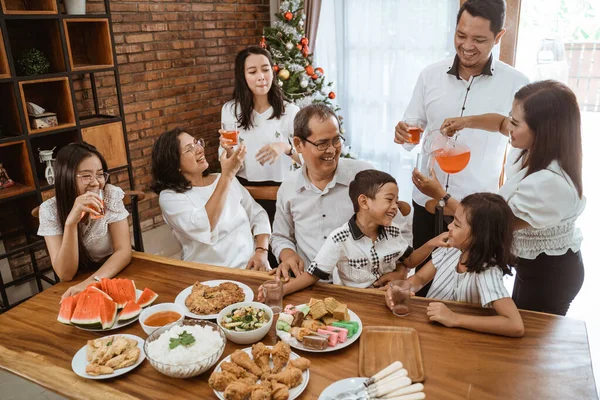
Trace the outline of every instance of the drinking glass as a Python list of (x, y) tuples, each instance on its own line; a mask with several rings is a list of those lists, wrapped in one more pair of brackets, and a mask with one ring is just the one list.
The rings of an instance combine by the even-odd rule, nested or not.
[(404, 120), (404, 121), (408, 127), (407, 129), (410, 135), (410, 137), (407, 143), (415, 145), (420, 143), (422, 132), (423, 134), (425, 124), (424, 121), (417, 119), (413, 118), (409, 118)]
[(264, 304), (270, 307), (275, 315), (282, 311), (283, 287), (283, 283), (278, 280), (271, 280), (266, 282), (262, 284), (264, 299)]
[(231, 140), (230, 144), (234, 146), (238, 144), (238, 138), (239, 132), (237, 124), (237, 122), (225, 122), (223, 123), (222, 124), (222, 128), (225, 132), (222, 133), (222, 136), (227, 139)]
[(394, 305), (392, 309), (393, 314), (400, 317), (408, 315), (410, 311), (410, 297), (411, 287), (410, 283), (406, 280), (395, 280), (390, 283), (391, 298)]
[(99, 190), (98, 194), (100, 198), (101, 204), (102, 205), (100, 210), (96, 210), (101, 214), (97, 215), (90, 213), (90, 218), (93, 219), (100, 219), (104, 217), (105, 215), (105, 207), (103, 197), (103, 190)]

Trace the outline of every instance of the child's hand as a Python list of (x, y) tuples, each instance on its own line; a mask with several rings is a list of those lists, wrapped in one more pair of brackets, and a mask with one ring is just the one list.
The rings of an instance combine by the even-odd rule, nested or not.
[(448, 240), (449, 234), (448, 232), (444, 232), (428, 241), (428, 245), (438, 248), (439, 247), (448, 247)]
[(392, 296), (391, 287), (390, 289), (388, 285), (387, 288), (387, 290), (385, 294), (385, 298), (386, 304), (391, 311), (393, 311), (394, 304), (392, 300)]
[(440, 302), (431, 302), (428, 306), (427, 311), (430, 321), (435, 321), (440, 323), (448, 327), (453, 327), (457, 326), (457, 318), (456, 314), (452, 311), (444, 304)]
[(377, 288), (381, 288), (385, 287), (388, 283), (394, 280), (403, 279), (405, 279), (405, 275), (404, 271), (393, 271), (395, 272), (390, 272), (383, 275), (376, 281), (373, 283), (373, 287)]
[(257, 296), (257, 302), (261, 302), (260, 303), (264, 302), (264, 292), (263, 285), (260, 285), (258, 289)]

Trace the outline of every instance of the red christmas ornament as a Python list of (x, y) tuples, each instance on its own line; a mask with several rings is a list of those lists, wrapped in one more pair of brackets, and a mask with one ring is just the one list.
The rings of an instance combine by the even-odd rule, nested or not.
[(307, 46), (309, 42), (307, 38), (303, 37), (300, 42), (303, 46)]
[(298, 50), (302, 50), (302, 45), (301, 44), (297, 44), (296, 46)]
[(314, 74), (314, 70), (312, 66), (310, 65), (309, 65), (305, 67), (305, 72), (306, 70), (307, 75), (312, 75)]
[(324, 74), (324, 70), (320, 67), (319, 67), (315, 69), (315, 72), (317, 72), (321, 74), (322, 75)]
[(315, 73), (316, 74), (312, 74), (311, 77), (313, 80), (314, 80), (318, 79), (318, 75)]
[(279, 70), (280, 69), (278, 65), (274, 65), (273, 68), (273, 70), (276, 74)]
[(301, 51), (303, 56), (306, 57), (308, 56), (309, 52), (309, 50), (307, 46), (303, 46)]
[(328, 96), (330, 100), (331, 98), (332, 100), (336, 98), (336, 94), (333, 92), (329, 92)]
[(284, 14), (284, 18), (288, 21), (291, 21), (293, 18), (293, 13), (290, 11), (289, 11)]
[(264, 49), (266, 49), (267, 46), (265, 37), (263, 35), (260, 41), (260, 47)]

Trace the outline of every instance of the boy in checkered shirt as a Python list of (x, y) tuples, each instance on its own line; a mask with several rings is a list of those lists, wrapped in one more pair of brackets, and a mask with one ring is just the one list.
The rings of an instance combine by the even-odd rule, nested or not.
[[(303, 289), (315, 283), (320, 279), (329, 279), (333, 274), (333, 283), (360, 288), (372, 287), (399, 278), (401, 274), (396, 272), (398, 261), (411, 269), (423, 262), (436, 247), (446, 247), (447, 232), (437, 236), (415, 251), (402, 236), (400, 228), (392, 222), (398, 211), (398, 187), (395, 179), (387, 173), (371, 169), (359, 172), (349, 186), (349, 194), (354, 207), (355, 215), (345, 224), (331, 233), (306, 272), (284, 285), (284, 295)], [(333, 273), (337, 268), (337, 273)]]

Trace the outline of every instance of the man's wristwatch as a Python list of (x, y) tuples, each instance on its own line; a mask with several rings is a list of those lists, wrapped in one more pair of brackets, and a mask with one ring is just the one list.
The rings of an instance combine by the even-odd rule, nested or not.
[(439, 206), (443, 207), (442, 208), (446, 206), (447, 203), (451, 196), (448, 192), (445, 196), (438, 201)]

